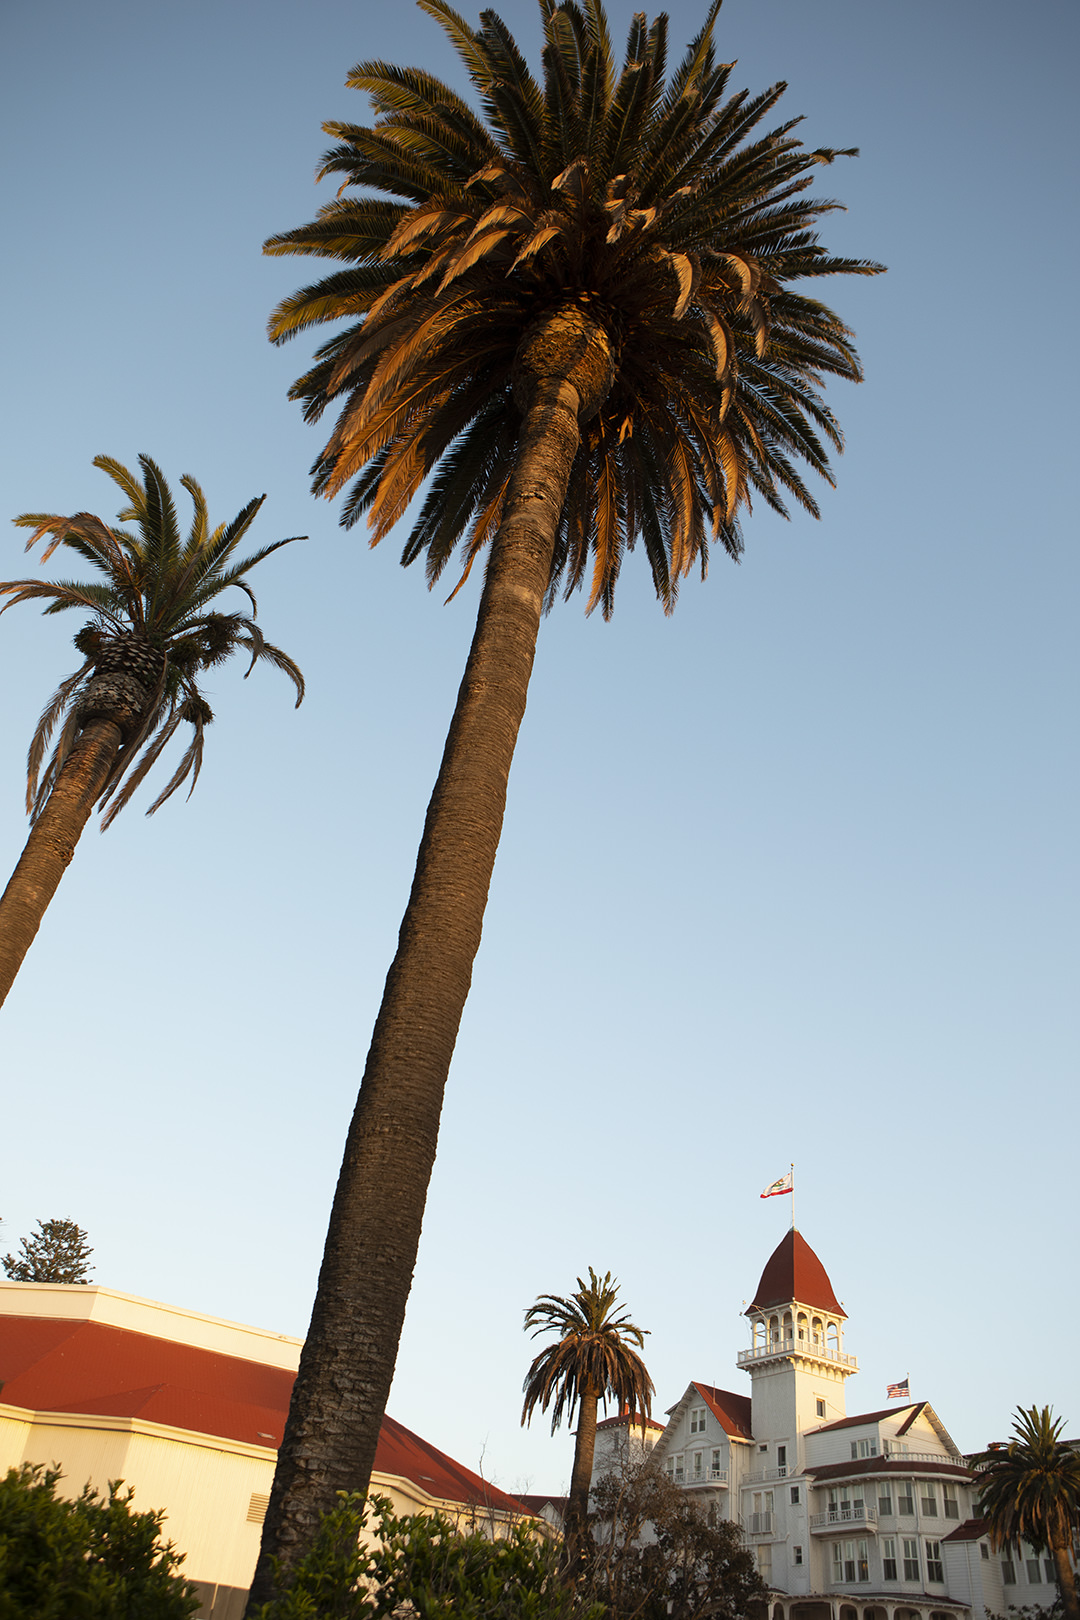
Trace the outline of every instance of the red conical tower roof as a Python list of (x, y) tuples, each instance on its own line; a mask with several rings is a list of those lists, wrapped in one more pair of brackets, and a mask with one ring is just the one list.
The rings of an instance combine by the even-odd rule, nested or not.
[(785, 1235), (765, 1265), (753, 1302), (745, 1314), (750, 1315), (753, 1311), (796, 1301), (804, 1305), (821, 1309), (846, 1319), (846, 1315), (836, 1297), (827, 1274), (819, 1258), (797, 1230), (792, 1228)]

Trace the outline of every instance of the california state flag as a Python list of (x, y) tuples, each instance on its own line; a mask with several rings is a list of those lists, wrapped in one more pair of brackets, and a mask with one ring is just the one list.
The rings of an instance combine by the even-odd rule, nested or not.
[(793, 1179), (791, 1171), (769, 1185), (760, 1195), (761, 1199), (793, 1192)]

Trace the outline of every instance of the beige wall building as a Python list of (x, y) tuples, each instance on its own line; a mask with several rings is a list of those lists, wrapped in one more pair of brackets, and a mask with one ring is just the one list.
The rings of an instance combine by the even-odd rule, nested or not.
[[(60, 1465), (65, 1476), (61, 1488), (74, 1497), (89, 1480), (100, 1491), (118, 1477), (135, 1488), (135, 1507), (166, 1510), (165, 1533), (185, 1555), (184, 1573), (199, 1585), (204, 1618), (235, 1620), (242, 1614), (259, 1547), (261, 1528), (302, 1341), (94, 1286), (13, 1283), (0, 1281), (0, 1470), (26, 1462)], [(527, 1509), (386, 1416), (371, 1487), (389, 1498), (399, 1513), (443, 1511), (458, 1519), (479, 1515), (496, 1526), (527, 1514)]]

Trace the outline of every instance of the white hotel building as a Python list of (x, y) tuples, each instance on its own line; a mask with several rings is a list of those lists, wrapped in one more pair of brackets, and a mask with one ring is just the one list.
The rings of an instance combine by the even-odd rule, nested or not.
[[(982, 1521), (974, 1517), (974, 1481), (963, 1457), (928, 1401), (897, 1403), (885, 1410), (847, 1416), (844, 1383), (859, 1367), (844, 1345), (845, 1315), (820, 1260), (795, 1228), (790, 1230), (769, 1259), (748, 1311), (753, 1342), (737, 1359), (752, 1381), (748, 1396), (693, 1382), (668, 1414), (667, 1426), (651, 1425), (646, 1440), (671, 1478), (700, 1499), (711, 1515), (740, 1521), (770, 1593), (770, 1620), (977, 1620), (1023, 1605), (1049, 1606), (1056, 1595), (1053, 1562), (1024, 1548), (1015, 1559), (993, 1553)], [(606, 1472), (627, 1443), (627, 1417), (609, 1419), (599, 1426), (596, 1475)]]

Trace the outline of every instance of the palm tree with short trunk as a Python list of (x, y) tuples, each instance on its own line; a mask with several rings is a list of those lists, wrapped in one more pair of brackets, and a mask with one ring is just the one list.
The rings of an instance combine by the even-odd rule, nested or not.
[[(84, 661), (58, 688), (42, 713), (28, 754), (27, 805), (32, 831), (0, 901), (0, 1005), (8, 993), (96, 803), (107, 808), (102, 828), (124, 807), (182, 726), (191, 726), (191, 738), (173, 774), (146, 812), (151, 815), (189, 778), (193, 789), (202, 765), (205, 729), (214, 717), (198, 678), (240, 650), (250, 658), (247, 674), (260, 660), (281, 669), (295, 685), (297, 707), (304, 696), (303, 676), (294, 661), (265, 638), (256, 620), (257, 604), (247, 577), (257, 564), (298, 536), (276, 541), (239, 560), (235, 555), (266, 497), (254, 499), (229, 523), (210, 527), (205, 496), (193, 477), (180, 479), (195, 507), (188, 536), (182, 538), (171, 491), (159, 467), (147, 456), (140, 456), (141, 478), (108, 456), (97, 456), (93, 463), (112, 478), (127, 498), (117, 522), (134, 524), (134, 530), (111, 527), (94, 514), (23, 513), (14, 523), (31, 531), (27, 551), (48, 535), (43, 564), (61, 545), (81, 558), (99, 577), (89, 580), (21, 579), (0, 583), (0, 595), (9, 598), (0, 612), (21, 601), (44, 601), (46, 615), (72, 610), (89, 615), (73, 640)], [(231, 586), (247, 595), (251, 611), (222, 613), (213, 604)]]
[(542, 614), (559, 594), (586, 588), (588, 605), (609, 614), (625, 554), (640, 543), (662, 607), (672, 609), (682, 579), (707, 565), (710, 542), (736, 558), (742, 549), (740, 517), (755, 497), (783, 514), (791, 501), (816, 514), (804, 467), (831, 481), (828, 450), (841, 448), (840, 431), (821, 394), (826, 377), (861, 378), (849, 328), (805, 289), (818, 276), (876, 273), (880, 265), (828, 255), (814, 227), (837, 204), (810, 195), (813, 179), (839, 152), (802, 146), (793, 121), (766, 123), (785, 87), (729, 94), (730, 65), (716, 60), (716, 0), (682, 61), (668, 72), (666, 18), (634, 17), (620, 68), (601, 0), (540, 0), (543, 57), (535, 77), (503, 21), (488, 10), (474, 29), (444, 0), (419, 0), (456, 47), (480, 108), (423, 69), (364, 61), (347, 80), (372, 100), (373, 124), (332, 123), (321, 174), (341, 177), (341, 192), (311, 223), (271, 238), (265, 251), (336, 260), (330, 274), (281, 302), (269, 329), (278, 343), (326, 323), (341, 323), (291, 390), (312, 422), (332, 407), (338, 417), (312, 472), (318, 493), (344, 496), (343, 522), (367, 521), (375, 543), (418, 501), (402, 561), (423, 557), (432, 584), (457, 554), (461, 581), (485, 559), (476, 628), (422, 838), (415, 877), (375, 1027), (337, 1188), (312, 1317), (267, 1516), (251, 1608), (272, 1594), (271, 1557), (288, 1569), (341, 1489), (367, 1488), (411, 1284), (447, 1076), (471, 978)]
[(558, 1337), (534, 1358), (525, 1380), (521, 1424), (528, 1424), (535, 1412), (552, 1410), (551, 1431), (553, 1435), (564, 1419), (569, 1423), (577, 1416), (575, 1451), (564, 1529), (567, 1567), (576, 1568), (586, 1533), (599, 1404), (612, 1400), (645, 1430), (655, 1386), (637, 1350), (643, 1349), (646, 1331), (635, 1325), (625, 1311), (618, 1315), (618, 1283), (609, 1271), (601, 1278), (590, 1266), (588, 1284), (579, 1276), (577, 1291), (569, 1297), (542, 1295), (525, 1312), (525, 1328), (534, 1338), (549, 1331)]
[(1054, 1560), (1059, 1588), (1067, 1620), (1080, 1620), (1076, 1581), (1069, 1554), (1080, 1526), (1080, 1451), (1060, 1439), (1065, 1420), (1053, 1418), (1051, 1407), (1016, 1410), (1011, 1440), (1004, 1445), (992, 1446), (972, 1458), (981, 1514), (986, 1518), (994, 1549), (1014, 1548), (1023, 1539), (1039, 1554), (1049, 1551)]

